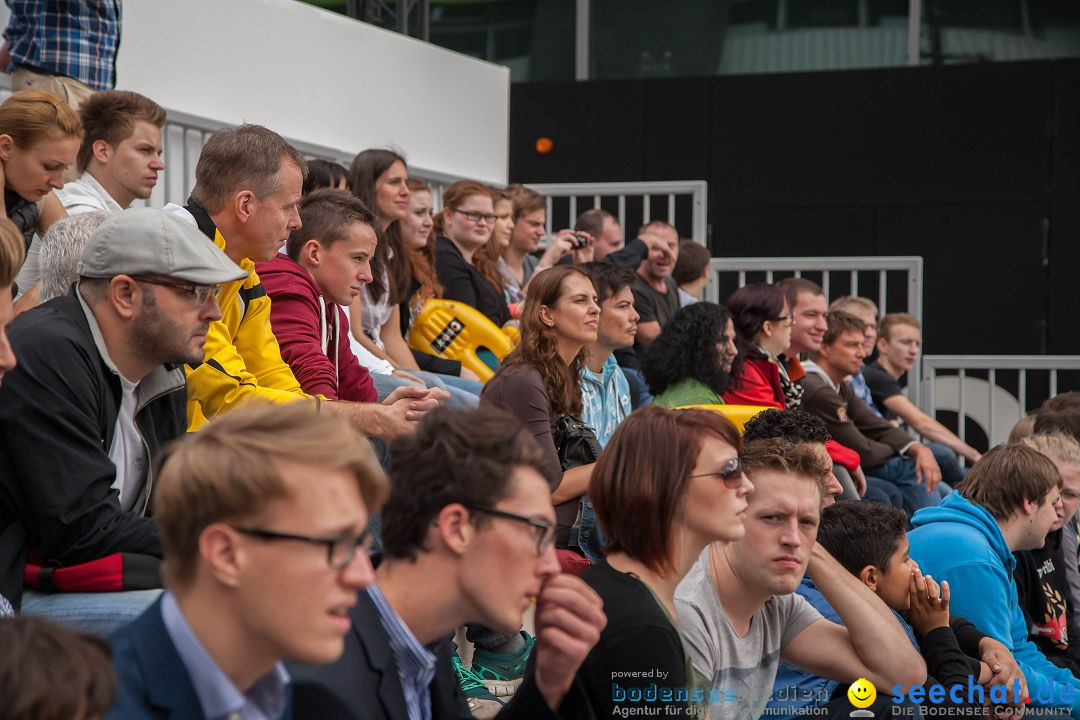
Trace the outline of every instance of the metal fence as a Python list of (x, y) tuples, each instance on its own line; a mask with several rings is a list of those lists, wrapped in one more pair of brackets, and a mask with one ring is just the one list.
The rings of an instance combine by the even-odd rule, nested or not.
[[(786, 277), (804, 277), (820, 284), (829, 301), (844, 295), (862, 295), (876, 300), (880, 313), (895, 312), (909, 312), (922, 321), (923, 279), (923, 259), (916, 256), (883, 256), (879, 257), (805, 257), (783, 258), (754, 257), (750, 258), (735, 257), (713, 258), (710, 262), (710, 279), (706, 291), (706, 300), (719, 303), (733, 290), (753, 282), (777, 282)], [(909, 382), (908, 393), (913, 402), (917, 402), (921, 392), (919, 373), (914, 373)]]
[(924, 412), (951, 427), (960, 438), (976, 447), (986, 448), (1006, 441), (1014, 424), (1049, 398), (1061, 392), (1080, 389), (1080, 356), (998, 356), (926, 355), (921, 360), (922, 395), (920, 405)]
[(663, 220), (672, 224), (680, 231), (680, 235), (707, 246), (707, 181), (655, 182), (581, 183), (530, 184), (526, 185), (547, 198), (547, 217), (549, 229), (553, 231), (564, 228), (571, 228), (580, 213), (593, 208), (602, 208), (612, 213), (618, 220), (627, 238), (636, 237), (636, 229), (653, 220)]

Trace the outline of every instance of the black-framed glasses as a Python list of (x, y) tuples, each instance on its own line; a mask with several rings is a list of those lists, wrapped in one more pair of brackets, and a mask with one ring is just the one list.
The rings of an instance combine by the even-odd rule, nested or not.
[(371, 533), (366, 529), (358, 535), (346, 533), (330, 538), (322, 538), (296, 534), (278, 532), (262, 529), (237, 526), (231, 526), (238, 532), (267, 541), (296, 541), (327, 546), (327, 560), (331, 569), (338, 570), (347, 567), (355, 557), (357, 549), (362, 547), (366, 551), (371, 545)]
[(481, 213), (473, 211), (467, 211), (456, 208), (452, 208), (452, 210), (464, 216), (473, 223), (478, 223), (482, 220), (489, 224), (493, 224), (498, 217), (497, 215), (493, 214)]
[(780, 324), (792, 324), (795, 318), (793, 314), (789, 313), (790, 314), (780, 316), (772, 320), (772, 322)]
[(174, 289), (189, 295), (197, 305), (204, 306), (208, 304), (218, 296), (218, 285), (199, 285), (160, 277), (142, 276), (134, 276), (136, 281)]
[(537, 556), (543, 555), (554, 544), (556, 532), (556, 525), (546, 520), (541, 520), (523, 515), (485, 506), (468, 506), (472, 511), (528, 524), (532, 527), (537, 538)]
[(744, 472), (740, 457), (734, 457), (727, 461), (722, 468), (716, 471), (703, 473), (694, 474), (690, 476), (691, 478), (702, 477), (720, 477), (727, 488), (736, 489), (741, 485)]

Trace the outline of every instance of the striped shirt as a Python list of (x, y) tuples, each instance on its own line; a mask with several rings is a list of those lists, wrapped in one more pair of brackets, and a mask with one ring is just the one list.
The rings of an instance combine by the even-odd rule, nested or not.
[(434, 678), (436, 657), (430, 649), (422, 645), (393, 609), (376, 585), (372, 584), (366, 589), (378, 612), (388, 640), (399, 676), (410, 720), (431, 720), (432, 716), (430, 692), (430, 685)]
[(11, 11), (9, 22), (4, 34), (8, 42), (12, 63), (6, 71), (10, 72), (17, 66), (25, 66), (33, 70), (70, 77), (96, 90), (113, 89), (116, 81), (115, 64), (121, 29), (121, 0), (5, 0)]

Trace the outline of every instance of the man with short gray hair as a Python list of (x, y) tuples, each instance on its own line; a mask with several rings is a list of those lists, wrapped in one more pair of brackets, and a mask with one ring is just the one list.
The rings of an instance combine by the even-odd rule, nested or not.
[(0, 592), (21, 605), (24, 613), (54, 616), (80, 628), (105, 634), (138, 615), (158, 594), (162, 545), (147, 510), (152, 487), (151, 461), (156, 449), (185, 433), (185, 377), (177, 364), (200, 360), (209, 325), (222, 316), (216, 301), (218, 285), (246, 278), (246, 273), (187, 223), (160, 210), (138, 208), (109, 216), (89, 238), (77, 268), (76, 292), (56, 298), (18, 316), (11, 329), (10, 341), (21, 362), (0, 385)]
[(450, 395), (442, 390), (408, 386), (398, 387), (386, 402), (399, 411), (392, 417), (383, 413), (373, 418), (371, 404), (329, 400), (304, 392), (289, 366), (284, 361), (270, 322), (270, 299), (255, 270), (255, 261), (271, 261), (302, 222), (298, 211), (306, 168), (305, 158), (276, 132), (255, 124), (214, 132), (204, 147), (195, 170), (196, 183), (186, 206), (169, 205), (164, 209), (186, 219), (245, 271), (245, 277), (220, 287), (222, 317), (211, 323), (203, 357), (187, 364), (189, 430), (198, 430), (207, 420), (249, 401), (280, 404), (304, 401), (347, 416), (363, 433), (386, 439), (411, 430), (422, 414)]
[(45, 302), (68, 293), (72, 284), (78, 280), (76, 269), (88, 238), (109, 215), (107, 211), (93, 211), (62, 219), (53, 224), (40, 240), (42, 246), (40, 252), (40, 302)]

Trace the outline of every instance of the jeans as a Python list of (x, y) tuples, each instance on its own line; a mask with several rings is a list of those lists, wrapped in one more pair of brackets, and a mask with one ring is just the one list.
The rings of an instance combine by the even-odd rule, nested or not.
[(903, 497), (898, 487), (891, 483), (868, 475), (866, 478), (867, 482), (867, 491), (863, 498), (865, 500), (878, 502), (898, 508), (903, 508)]
[(40, 616), (60, 623), (70, 628), (106, 637), (138, 617), (156, 601), (161, 593), (162, 589), (115, 592), (85, 593), (47, 593), (27, 588), (23, 594), (21, 612), (26, 615)]
[(940, 443), (929, 442), (925, 444), (931, 451), (942, 472), (942, 479), (951, 486), (956, 486), (966, 475), (969, 468), (961, 465), (956, 453), (946, 446)]
[(581, 497), (581, 511), (580, 526), (571, 529), (570, 546), (579, 548), (592, 564), (596, 564), (605, 558), (603, 547), (607, 544), (607, 540), (596, 518), (594, 509), (587, 495)]
[(620, 367), (629, 384), (631, 404), (633, 409), (649, 405), (653, 402), (653, 397), (646, 382), (642, 371), (632, 368)]
[(914, 459), (906, 457), (895, 457), (885, 463), (865, 470), (866, 474), (892, 484), (900, 491), (903, 500), (902, 507), (908, 514), (909, 518), (918, 510), (924, 507), (937, 506), (940, 502), (941, 496), (939, 492), (929, 493), (925, 486), (917, 481)]
[[(451, 397), (449, 403), (454, 406), (466, 408), (477, 407), (479, 400), (479, 392), (483, 386), (479, 383), (465, 379), (455, 377), (410, 370), (408, 372), (425, 381), (427, 387), (437, 387), (450, 393)], [(414, 381), (394, 375), (372, 373), (371, 377), (378, 395), (378, 402), (382, 402), (398, 387), (418, 385)], [(475, 385), (476, 393), (467, 389)]]

